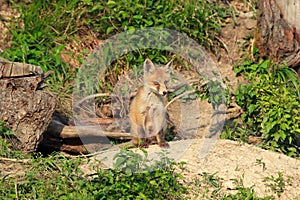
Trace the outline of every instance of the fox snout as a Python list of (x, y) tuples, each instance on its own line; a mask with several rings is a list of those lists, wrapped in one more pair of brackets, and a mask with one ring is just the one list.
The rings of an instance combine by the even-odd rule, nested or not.
[(148, 85), (148, 87), (150, 87), (154, 93), (159, 94), (157, 95), (165, 96), (167, 93), (167, 89), (166, 85), (157, 81), (152, 81), (154, 82), (150, 82)]
[(164, 96), (167, 94), (167, 89), (165, 89), (167, 88), (163, 89), (160, 87), (156, 88), (155, 88), (158, 94)]
[(167, 91), (163, 91), (162, 94), (162, 96), (165, 96), (167, 93)]

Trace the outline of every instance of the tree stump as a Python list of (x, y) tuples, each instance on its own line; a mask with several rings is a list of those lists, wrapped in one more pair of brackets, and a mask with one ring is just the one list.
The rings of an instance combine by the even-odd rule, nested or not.
[(16, 139), (17, 139), (16, 148), (28, 153), (35, 151), (44, 133), (52, 119), (52, 115), (54, 111), (56, 102), (56, 96), (48, 92), (40, 90), (40, 86), (43, 79), (43, 72), (41, 68), (33, 65), (10, 62), (0, 58), (0, 120), (8, 122), (8, 128), (12, 129), (15, 133)]
[(296, 0), (259, 0), (258, 3), (258, 33), (255, 38), (258, 47), (262, 55), (267, 55), (275, 61), (282, 61), (287, 63), (291, 67), (295, 68), (299, 68), (300, 58), (300, 24), (298, 20), (300, 19), (300, 1)]

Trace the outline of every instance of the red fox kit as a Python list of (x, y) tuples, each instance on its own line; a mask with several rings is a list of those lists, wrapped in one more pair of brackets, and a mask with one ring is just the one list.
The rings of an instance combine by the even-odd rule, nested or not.
[(157, 67), (153, 64), (151, 60), (146, 59), (144, 63), (144, 85), (139, 88), (136, 95), (132, 101), (130, 106), (130, 110), (129, 115), (131, 123), (131, 130), (132, 140), (133, 144), (137, 146), (148, 147), (149, 143), (157, 142), (160, 147), (169, 147), (169, 143), (165, 142), (164, 136), (167, 126), (167, 113), (165, 109), (166, 97), (167, 91), (166, 84), (170, 79), (170, 74), (169, 74), (171, 62), (163, 67)]

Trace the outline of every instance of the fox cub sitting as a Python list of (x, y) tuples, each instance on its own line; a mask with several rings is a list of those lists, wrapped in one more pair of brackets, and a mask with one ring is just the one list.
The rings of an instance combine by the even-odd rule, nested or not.
[(166, 66), (162, 67), (158, 67), (153, 64), (151, 60), (146, 59), (144, 63), (144, 85), (139, 88), (136, 95), (130, 104), (130, 108), (129, 115), (131, 123), (131, 129), (132, 141), (135, 146), (141, 146), (147, 148), (149, 144), (156, 143), (161, 147), (168, 148), (169, 144), (164, 140), (165, 132), (167, 128), (167, 113), (165, 107), (167, 100), (166, 96), (167, 92), (166, 84), (170, 79), (171, 61)]

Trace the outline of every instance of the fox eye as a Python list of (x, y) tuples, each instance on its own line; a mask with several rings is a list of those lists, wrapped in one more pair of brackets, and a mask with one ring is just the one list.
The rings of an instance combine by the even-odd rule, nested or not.
[(159, 85), (159, 82), (155, 81), (152, 83), (155, 85)]

